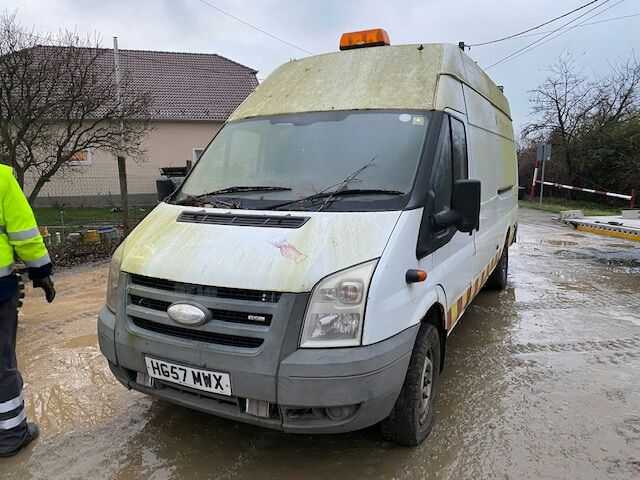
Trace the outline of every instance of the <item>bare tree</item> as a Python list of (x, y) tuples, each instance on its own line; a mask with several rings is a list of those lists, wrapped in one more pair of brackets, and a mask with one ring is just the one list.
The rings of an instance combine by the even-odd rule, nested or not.
[(122, 94), (121, 106), (117, 102), (113, 55), (111, 50), (99, 48), (99, 42), (90, 38), (82, 39), (72, 32), (65, 32), (55, 36), (42, 36), (21, 27), (13, 15), (4, 14), (0, 18), (0, 162), (13, 167), (20, 185), (24, 186), (26, 176), (35, 179), (28, 200), (33, 203), (44, 185), (55, 175), (61, 175), (75, 168), (75, 156), (90, 149), (97, 149), (138, 159), (144, 152), (144, 140), (150, 129), (150, 95), (146, 92), (134, 91), (126, 71), (121, 82)]
[(638, 114), (640, 106), (640, 63), (634, 53), (623, 63), (610, 66), (610, 75), (601, 76), (592, 84), (596, 91), (595, 95), (599, 100), (596, 109), (591, 119), (592, 127), (600, 128), (606, 125), (626, 120)]
[(573, 139), (585, 120), (596, 107), (601, 100), (596, 92), (577, 67), (576, 59), (570, 53), (563, 53), (550, 69), (548, 76), (540, 86), (530, 92), (530, 98), (533, 121), (525, 126), (523, 132), (524, 137), (540, 137), (552, 142), (559, 150), (569, 171), (575, 172), (573, 152)]
[[(640, 113), (640, 64), (634, 54), (625, 62), (610, 66), (607, 73), (588, 79), (579, 68), (576, 59), (569, 53), (564, 53), (556, 60), (544, 82), (530, 93), (532, 121), (525, 126), (522, 133), (523, 145), (527, 145), (520, 156), (523, 162), (525, 153), (535, 148), (535, 144), (550, 142), (554, 145), (554, 158), (564, 164), (566, 179), (573, 185), (589, 180), (592, 187), (605, 188), (599, 184), (608, 184), (610, 188), (633, 188), (637, 181), (637, 174), (628, 173), (637, 170), (640, 154), (634, 140)], [(556, 160), (549, 165), (554, 170), (559, 166)]]

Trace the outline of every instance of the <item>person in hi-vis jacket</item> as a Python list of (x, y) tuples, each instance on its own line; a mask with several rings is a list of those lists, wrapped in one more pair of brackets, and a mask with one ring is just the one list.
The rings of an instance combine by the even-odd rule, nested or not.
[(17, 368), (16, 351), (16, 338), (19, 295), (18, 280), (15, 270), (15, 262), (18, 258), (28, 269), (30, 279), (33, 283), (34, 288), (42, 288), (45, 292), (47, 301), (52, 302), (55, 296), (54, 286), (51, 280), (52, 266), (50, 258), (36, 223), (33, 212), (10, 167), (0, 164), (0, 456), (13, 456), (38, 436), (39, 430), (35, 423), (27, 422), (22, 391), (22, 378)]

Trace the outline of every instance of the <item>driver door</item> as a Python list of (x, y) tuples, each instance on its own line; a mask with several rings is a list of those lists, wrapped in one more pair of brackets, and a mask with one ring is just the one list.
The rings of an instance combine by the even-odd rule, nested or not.
[(474, 268), (476, 251), (475, 240), (475, 231), (468, 233), (458, 231), (455, 226), (441, 227), (433, 223), (433, 215), (448, 211), (452, 208), (453, 181), (468, 178), (468, 164), (466, 136), (464, 122), (449, 115), (445, 115), (435, 156), (428, 192), (432, 206), (431, 210), (433, 214), (429, 219), (429, 242), (433, 260), (432, 270), (445, 293), (450, 314), (447, 319), (447, 330), (453, 327), (469, 301), (468, 290), (475, 276)]

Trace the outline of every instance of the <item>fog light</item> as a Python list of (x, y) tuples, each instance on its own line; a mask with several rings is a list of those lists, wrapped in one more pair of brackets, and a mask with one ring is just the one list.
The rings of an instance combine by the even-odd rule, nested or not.
[(326, 408), (326, 413), (328, 418), (332, 420), (337, 421), (344, 420), (354, 415), (357, 409), (357, 405), (347, 405), (349, 406), (330, 407)]
[(137, 383), (147, 387), (152, 387), (154, 386), (154, 382), (153, 378), (143, 373), (137, 371), (136, 380)]
[(258, 417), (269, 418), (270, 414), (270, 406), (269, 402), (246, 398), (246, 405), (245, 409), (247, 414)]

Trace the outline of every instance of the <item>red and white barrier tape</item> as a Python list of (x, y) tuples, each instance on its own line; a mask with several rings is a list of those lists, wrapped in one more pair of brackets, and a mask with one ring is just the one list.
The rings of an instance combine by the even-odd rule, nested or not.
[(535, 180), (535, 184), (542, 184), (559, 188), (570, 190), (579, 191), (612, 197), (619, 198), (627, 200), (632, 200), (632, 195), (627, 195), (591, 189), (579, 187), (576, 187), (568, 185), (549, 182), (543, 182), (539, 180)]

